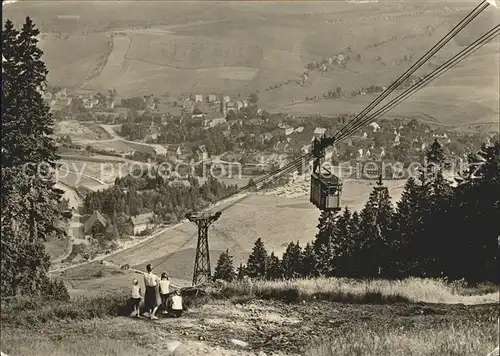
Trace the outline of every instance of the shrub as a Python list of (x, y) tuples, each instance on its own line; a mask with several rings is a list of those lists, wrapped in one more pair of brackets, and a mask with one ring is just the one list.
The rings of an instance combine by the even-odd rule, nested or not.
[(66, 287), (63, 282), (64, 281), (58, 280), (49, 280), (42, 288), (41, 295), (52, 300), (61, 301), (70, 301), (70, 296)]
[(130, 314), (131, 307), (127, 293), (122, 295), (105, 296), (91, 297), (93, 298), (82, 297), (64, 301), (39, 297), (23, 297), (2, 299), (1, 304), (1, 322), (7, 324), (29, 327), (36, 327), (48, 321), (65, 319), (80, 320), (113, 316), (125, 316)]

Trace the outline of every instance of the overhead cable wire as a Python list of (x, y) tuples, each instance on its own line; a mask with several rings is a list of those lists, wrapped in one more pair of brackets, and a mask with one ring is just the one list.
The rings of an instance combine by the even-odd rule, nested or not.
[(375, 120), (408, 98), (456, 65), (467, 58), (486, 44), (491, 41), (500, 34), (500, 25), (497, 25), (484, 34), (464, 49), (442, 64), (427, 75), (423, 77), (420, 81), (416, 83), (407, 89), (401, 94), (382, 107), (374, 113), (366, 117), (348, 130), (336, 138), (335, 143), (339, 143), (354, 134), (357, 130), (371, 121)]

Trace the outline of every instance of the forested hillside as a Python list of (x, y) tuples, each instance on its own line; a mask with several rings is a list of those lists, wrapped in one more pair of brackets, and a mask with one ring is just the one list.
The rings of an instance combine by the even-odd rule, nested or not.
[[(465, 179), (455, 187), (443, 178), (442, 169), (445, 157), (441, 146), (435, 142), (425, 154), (429, 163), (418, 179), (409, 177), (400, 201), (394, 207), (391, 203), (389, 193), (382, 180), (378, 182), (361, 212), (352, 212), (346, 209), (340, 213), (323, 212), (318, 222), (318, 232), (313, 242), (304, 246), (291, 242), (281, 259), (273, 253), (267, 254), (263, 239), (258, 239), (246, 266), (239, 266), (238, 275), (270, 279), (328, 276), (359, 278), (381, 278), (390, 279), (410, 277), (444, 277), (450, 280), (464, 279), (472, 284), (486, 281), (498, 283), (498, 248), (500, 229), (497, 219), (500, 214), (500, 142), (496, 141), (489, 146), (484, 145), (478, 155), (469, 157), (471, 165), (482, 162), (481, 166), (472, 165)], [(215, 278), (231, 279), (230, 268), (217, 266)], [(225, 255), (220, 258), (219, 264), (227, 264), (232, 260)]]

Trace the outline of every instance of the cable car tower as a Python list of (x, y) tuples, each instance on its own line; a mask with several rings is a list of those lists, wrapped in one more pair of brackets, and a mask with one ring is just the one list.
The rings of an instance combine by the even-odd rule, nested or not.
[(198, 228), (198, 235), (196, 252), (193, 275), (193, 285), (203, 284), (211, 280), (211, 271), (208, 238), (208, 229), (210, 225), (219, 219), (222, 213), (220, 211), (213, 214), (209, 212), (201, 213), (193, 213), (186, 216), (188, 220), (196, 224)]

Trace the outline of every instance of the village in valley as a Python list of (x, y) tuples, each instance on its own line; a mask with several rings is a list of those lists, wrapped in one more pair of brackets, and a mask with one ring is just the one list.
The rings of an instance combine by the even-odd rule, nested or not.
[[(172, 167), (188, 162), (190, 167), (181, 172), (174, 169), (162, 175), (172, 189), (190, 189), (192, 184), (201, 185), (207, 181), (207, 172), (217, 176), (219, 184), (225, 185), (215, 195), (225, 194), (285, 165), (297, 157), (310, 152), (312, 140), (334, 133), (354, 117), (353, 112), (335, 117), (313, 116), (297, 116), (289, 114), (271, 113), (260, 107), (258, 93), (251, 93), (247, 96), (237, 95), (233, 98), (223, 94), (184, 94), (174, 98), (152, 95), (118, 99), (118, 89), (110, 89), (106, 92), (81, 93), (63, 88), (49, 88), (43, 95), (56, 120), (56, 131), (60, 155), (70, 171), (62, 173), (61, 184), (74, 190), (84, 202), (79, 208), (82, 212), (73, 235), (76, 244), (82, 242), (81, 248), (74, 248), (61, 262), (61, 266), (80, 262), (136, 244), (145, 237), (182, 220), (189, 207), (178, 209), (140, 208), (132, 214), (130, 209), (111, 207), (107, 193), (93, 193), (97, 190), (113, 191), (112, 184), (127, 186), (127, 179), (120, 176), (129, 173), (121, 167), (101, 181), (103, 172), (95, 172), (94, 177), (82, 176), (83, 181), (75, 182), (79, 168), (88, 168), (77, 162), (106, 162), (108, 156), (128, 164), (135, 162), (140, 166), (156, 167), (168, 164)], [(443, 147), (448, 157), (445, 175), (453, 185), (469, 154), (480, 147), (484, 137), (478, 133), (468, 133), (431, 125), (416, 119), (397, 117), (380, 119), (369, 124), (345, 142), (335, 146), (326, 157), (332, 166), (337, 166), (345, 179), (355, 181), (376, 180), (381, 173), (385, 180), (399, 182), (417, 173), (407, 169), (413, 162), (420, 162), (432, 143), (437, 140)], [(307, 172), (299, 168), (266, 187), (275, 189), (281, 186), (279, 194), (292, 197), (306, 194), (308, 183)], [(96, 133), (98, 140), (91, 140), (75, 133), (72, 128)], [(412, 85), (416, 81), (410, 80), (407, 85)], [(94, 241), (89, 248), (89, 240)], [(149, 187), (142, 190), (145, 194)], [(125, 191), (119, 193), (126, 196)]]

